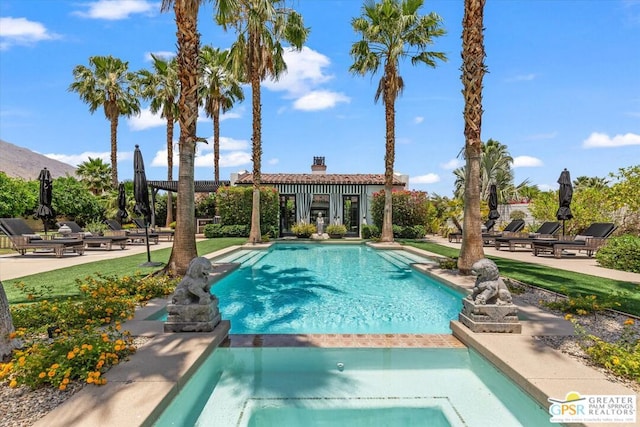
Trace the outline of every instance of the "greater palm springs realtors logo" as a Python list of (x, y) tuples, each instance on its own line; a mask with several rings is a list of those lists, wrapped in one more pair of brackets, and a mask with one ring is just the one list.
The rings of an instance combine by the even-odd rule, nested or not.
[(551, 417), (550, 421), (559, 423), (576, 422), (602, 422), (625, 423), (636, 423), (636, 395), (581, 395), (576, 392), (569, 392), (564, 399), (547, 398), (551, 404), (549, 408), (549, 413)]

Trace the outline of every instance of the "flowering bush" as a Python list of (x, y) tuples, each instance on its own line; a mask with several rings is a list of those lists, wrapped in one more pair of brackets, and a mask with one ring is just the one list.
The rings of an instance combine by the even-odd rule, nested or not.
[(136, 306), (152, 298), (166, 296), (174, 290), (178, 280), (164, 277), (116, 276), (95, 275), (78, 282), (81, 298), (49, 301), (32, 289), (20, 283), (19, 287), (33, 303), (12, 306), (11, 311), (16, 331), (10, 338), (20, 338), (24, 344), (23, 348), (14, 351), (11, 362), (0, 364), (0, 381), (8, 381), (11, 388), (23, 384), (33, 388), (48, 385), (65, 390), (70, 381), (78, 380), (97, 385), (106, 384), (103, 373), (136, 350), (128, 331), (121, 331), (121, 322), (133, 318)]
[(580, 338), (581, 346), (594, 363), (603, 367), (610, 371), (616, 375), (640, 382), (640, 340), (637, 333), (633, 328), (634, 323), (634, 319), (627, 319), (623, 324), (623, 329), (619, 339), (614, 342), (608, 342), (594, 335), (587, 333), (570, 314), (564, 317), (572, 321), (577, 334)]

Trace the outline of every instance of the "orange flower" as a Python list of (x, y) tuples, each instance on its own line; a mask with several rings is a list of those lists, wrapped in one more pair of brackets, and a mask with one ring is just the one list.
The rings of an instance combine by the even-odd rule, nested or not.
[(629, 318), (625, 320), (624, 325), (629, 326), (634, 325), (634, 323), (635, 323), (633, 319)]
[(66, 390), (67, 386), (65, 384), (61, 384), (58, 388), (60, 388), (58, 389), (62, 391)]
[(45, 378), (47, 374), (44, 372), (40, 372), (38, 376), (41, 379)]
[(69, 351), (67, 355), (67, 359), (70, 360), (74, 358), (75, 358), (75, 353), (73, 351)]
[(9, 385), (10, 388), (16, 388), (17, 386), (18, 385), (16, 380), (15, 379), (11, 380), (11, 381)]

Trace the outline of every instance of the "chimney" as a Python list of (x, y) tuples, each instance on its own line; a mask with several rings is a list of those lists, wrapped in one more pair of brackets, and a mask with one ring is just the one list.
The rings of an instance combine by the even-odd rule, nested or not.
[(313, 159), (313, 163), (311, 167), (312, 174), (326, 174), (326, 170), (325, 159), (324, 157), (314, 157)]

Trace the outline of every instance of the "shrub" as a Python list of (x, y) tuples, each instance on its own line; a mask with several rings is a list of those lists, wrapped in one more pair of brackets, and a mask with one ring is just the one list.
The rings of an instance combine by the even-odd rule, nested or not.
[(250, 229), (248, 225), (233, 225), (211, 224), (207, 224), (204, 228), (204, 236), (208, 238), (231, 237), (248, 237)]
[(581, 342), (581, 346), (594, 363), (607, 369), (615, 374), (635, 381), (640, 383), (640, 340), (633, 328), (634, 323), (634, 319), (627, 319), (623, 324), (623, 329), (619, 339), (614, 342), (608, 342), (596, 336), (587, 333), (575, 320), (568, 317), (574, 325), (576, 332), (579, 337)]
[(596, 259), (599, 264), (604, 267), (619, 270), (640, 273), (640, 237), (629, 235), (609, 238), (605, 245), (596, 252)]
[(292, 232), (298, 236), (298, 237), (302, 237), (307, 238), (309, 237), (317, 231), (315, 224), (304, 223), (295, 223), (291, 228)]
[(457, 267), (457, 262), (458, 262), (457, 258), (438, 258), (437, 261), (439, 265), (439, 268), (449, 270), (455, 270), (459, 267)]
[(347, 229), (345, 225), (341, 224), (331, 224), (326, 227), (326, 233), (330, 235), (345, 235), (347, 231)]
[(510, 213), (510, 219), (513, 220), (524, 220), (526, 216), (525, 212), (524, 212), (521, 210), (515, 210)]
[[(217, 191), (215, 198), (215, 202), (221, 218), (221, 223), (226, 225), (241, 224), (250, 226), (251, 222), (252, 203), (253, 195), (253, 187), (220, 187)], [(272, 187), (260, 187), (260, 213), (261, 235), (271, 233), (275, 230), (274, 236), (278, 236), (279, 224), (279, 196), (277, 190)]]
[(380, 232), (379, 228), (375, 225), (364, 225), (363, 223), (362, 228), (362, 237), (365, 239), (375, 239), (380, 237)]
[(598, 300), (595, 295), (570, 295), (566, 298), (562, 298), (555, 301), (544, 302), (544, 305), (552, 309), (558, 310), (565, 313), (581, 315), (594, 314), (609, 309), (621, 306), (617, 301), (625, 297), (617, 293), (610, 296), (605, 300)]
[[(411, 226), (419, 224), (427, 224), (436, 213), (430, 206), (426, 192), (401, 190), (392, 192), (392, 213), (393, 223), (402, 226)], [(373, 223), (379, 227), (382, 227), (385, 194), (383, 189), (373, 194), (371, 208)]]
[[(33, 388), (45, 385), (53, 386), (64, 391), (71, 380), (80, 380), (92, 384), (101, 385), (107, 382), (101, 375), (111, 366), (117, 364), (136, 349), (128, 331), (121, 331), (120, 321), (132, 318), (137, 304), (151, 298), (168, 295), (175, 287), (177, 280), (161, 277), (126, 276), (121, 277), (97, 275), (78, 282), (82, 298), (56, 301), (41, 300), (30, 304), (22, 304), (11, 307), (13, 320), (18, 330), (13, 335), (25, 342), (22, 349), (14, 351), (11, 362), (0, 365), (0, 381), (8, 381), (11, 388), (23, 384)], [(22, 284), (20, 288), (31, 301), (39, 298), (35, 291)]]

